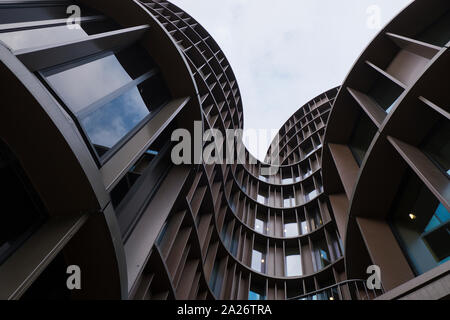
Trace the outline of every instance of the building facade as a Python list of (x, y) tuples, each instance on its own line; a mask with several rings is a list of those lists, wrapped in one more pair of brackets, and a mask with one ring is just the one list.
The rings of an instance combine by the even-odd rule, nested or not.
[[(0, 109), (0, 161), (2, 197), (6, 213), (0, 227), (0, 299), (252, 299), (325, 299), (335, 300), (418, 297), (436, 286), (430, 298), (448, 298), (449, 202), (449, 115), (445, 76), (450, 5), (445, 1), (415, 1), (388, 25), (361, 56), (342, 86), (323, 93), (302, 106), (284, 125), (268, 151), (267, 163), (275, 154), (280, 158), (275, 175), (262, 174), (270, 164), (258, 162), (244, 149), (245, 161), (236, 164), (200, 162), (193, 147), (191, 164), (174, 165), (171, 158), (173, 130), (182, 129), (194, 136), (211, 128), (222, 132), (243, 129), (243, 108), (239, 88), (231, 66), (217, 43), (195, 19), (169, 1), (135, 0), (33, 1), (10, 1), (0, 4), (0, 77), (4, 107)], [(372, 264), (381, 267), (383, 289), (368, 291), (366, 268)], [(81, 289), (77, 290), (77, 279), (67, 277), (81, 270)], [(422, 229), (406, 224), (415, 221)]]
[(380, 266), (383, 285), (386, 292), (382, 299), (440, 299), (449, 296), (450, 262), (450, 187), (449, 176), (450, 162), (449, 79), (444, 74), (449, 67), (450, 15), (450, 3), (446, 1), (415, 1), (385, 27), (363, 53), (351, 70), (338, 95), (331, 113), (324, 144), (323, 169), (325, 191), (329, 196), (337, 224), (345, 244), (347, 277), (352, 278), (365, 276), (368, 264)]

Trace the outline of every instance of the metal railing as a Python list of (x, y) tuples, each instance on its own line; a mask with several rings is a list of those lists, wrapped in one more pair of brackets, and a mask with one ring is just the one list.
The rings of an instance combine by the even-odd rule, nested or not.
[(356, 279), (352, 279), (354, 280), (349, 280), (312, 292), (299, 296), (288, 299), (291, 300), (373, 300), (385, 293), (383, 287), (379, 290), (375, 289), (368, 289), (366, 284), (366, 280)]

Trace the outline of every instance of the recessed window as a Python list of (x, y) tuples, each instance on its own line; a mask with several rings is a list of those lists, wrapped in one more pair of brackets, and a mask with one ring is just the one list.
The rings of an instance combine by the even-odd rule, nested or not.
[(251, 268), (261, 273), (265, 273), (266, 269), (266, 249), (265, 245), (256, 242), (253, 250), (252, 253), (252, 259)]
[(358, 165), (361, 166), (365, 157), (366, 153), (370, 146), (377, 131), (376, 127), (373, 123), (366, 115), (361, 112), (360, 116), (357, 121), (352, 134), (349, 142), (349, 146), (353, 154)]
[(223, 280), (223, 276), (220, 271), (220, 260), (216, 260), (212, 271), (211, 276), (209, 283), (209, 285), (211, 289), (216, 297), (216, 298), (220, 298), (220, 294), (221, 292)]
[(264, 284), (253, 281), (252, 281), (249, 293), (248, 300), (254, 300), (252, 301), (259, 300), (265, 300), (266, 298), (266, 289)]
[(301, 165), (301, 172), (303, 179), (305, 179), (311, 175), (312, 173), (311, 167), (308, 161)]
[(268, 201), (267, 197), (266, 197), (262, 195), (258, 194), (257, 198), (257, 202), (262, 204), (267, 205), (267, 201)]
[(267, 218), (266, 214), (260, 211), (258, 211), (256, 215), (255, 222), (255, 230), (260, 233), (263, 234), (267, 233), (266, 232), (267, 226)]
[(298, 224), (295, 216), (291, 217), (285, 217), (284, 220), (284, 233), (285, 237), (296, 237), (299, 235)]
[(313, 182), (308, 182), (304, 187), (304, 191), (305, 201), (307, 202), (317, 197), (319, 193), (317, 191)]
[(416, 274), (420, 275), (450, 260), (450, 214), (446, 207), (438, 201), (432, 193), (414, 173), (410, 171), (399, 189), (399, 193), (392, 210), (391, 220), (391, 224), (395, 233), (400, 241), (400, 243)]
[(237, 255), (238, 247), (239, 237), (239, 233), (238, 228), (235, 228), (233, 234), (230, 248), (230, 252), (231, 252), (233, 256), (235, 256)]
[(113, 189), (111, 192), (111, 197), (114, 208), (118, 208), (121, 203), (138, 179), (143, 175), (146, 170), (150, 166), (152, 162), (155, 158), (155, 150), (147, 150), (141, 157), (131, 168), (128, 172)]
[(311, 220), (311, 226), (315, 229), (319, 228), (320, 227), (324, 224), (323, 223), (321, 216), (320, 211), (317, 205), (315, 204), (307, 208), (308, 214)]
[(291, 249), (286, 249), (286, 257), (285, 261), (286, 267), (286, 276), (289, 277), (295, 277), (302, 276), (303, 274), (301, 256), (299, 251), (298, 248), (292, 249), (294, 248), (289, 248)]
[(302, 235), (308, 234), (309, 233), (309, 229), (308, 224), (306, 220), (304, 215), (302, 214), (300, 217), (300, 230)]
[(444, 119), (437, 123), (430, 136), (426, 140), (423, 144), (422, 149), (429, 157), (439, 168), (443, 173), (450, 177), (450, 120)]
[(315, 271), (318, 271), (322, 269), (331, 264), (331, 261), (329, 253), (327, 244), (324, 238), (320, 240), (315, 242), (314, 245), (314, 253), (316, 264), (317, 270)]
[(315, 151), (313, 146), (311, 142), (312, 141), (308, 141), (305, 145), (301, 147), (302, 151), (303, 151), (304, 157), (305, 158), (309, 157)]

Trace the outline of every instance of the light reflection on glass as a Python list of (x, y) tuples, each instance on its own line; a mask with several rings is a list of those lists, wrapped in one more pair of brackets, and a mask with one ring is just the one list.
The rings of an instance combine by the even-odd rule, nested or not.
[(109, 56), (86, 63), (76, 67), (52, 74), (46, 75), (47, 80), (53, 88), (64, 101), (69, 106), (73, 113), (77, 114), (85, 108), (107, 95), (120, 88), (131, 81), (132, 79), (122, 66), (114, 54)]
[(0, 41), (2, 41), (13, 50), (18, 50), (28, 48), (48, 46), (60, 42), (68, 42), (83, 39), (89, 35), (81, 28), (77, 28), (69, 29), (67, 25), (59, 26), (16, 31), (3, 33), (0, 33)]
[(106, 147), (111, 148), (125, 136), (130, 131), (150, 113), (137, 87), (136, 86), (122, 95), (107, 103), (85, 118), (81, 120), (81, 122), (93, 144)]

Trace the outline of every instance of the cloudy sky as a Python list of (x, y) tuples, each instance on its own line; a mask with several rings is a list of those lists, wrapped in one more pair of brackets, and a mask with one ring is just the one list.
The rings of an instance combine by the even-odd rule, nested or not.
[(251, 140), (246, 142), (248, 148), (258, 159), (263, 159), (271, 139), (270, 134), (277, 131), (292, 114), (306, 102), (323, 92), (342, 83), (351, 67), (362, 51), (382, 27), (413, 0), (226, 0), (170, 0), (195, 18), (212, 34), (227, 56), (236, 75), (240, 88), (243, 101), (245, 130), (268, 130), (267, 138), (262, 137), (258, 142)]

